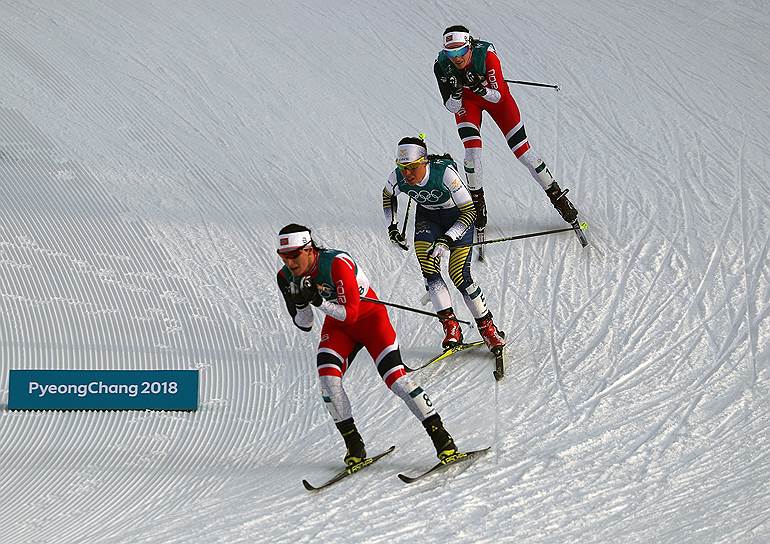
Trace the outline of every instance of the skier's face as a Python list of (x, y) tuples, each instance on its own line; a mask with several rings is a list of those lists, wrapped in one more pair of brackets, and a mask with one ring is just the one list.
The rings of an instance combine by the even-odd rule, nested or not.
[(453, 44), (449, 43), (444, 51), (447, 56), (453, 64), (458, 70), (463, 70), (471, 64), (472, 53), (470, 45), (467, 43), (459, 43)]
[(460, 56), (450, 58), (451, 61), (458, 70), (463, 70), (470, 65), (472, 53), (469, 48), (466, 53)]
[(289, 269), (294, 277), (298, 277), (307, 275), (313, 266), (315, 257), (315, 250), (311, 247), (307, 247), (288, 253), (281, 253), (279, 254), (283, 262)]
[(411, 185), (416, 185), (420, 183), (424, 178), (426, 173), (427, 163), (418, 163), (412, 164), (407, 168), (401, 168), (401, 171), (407, 183)]

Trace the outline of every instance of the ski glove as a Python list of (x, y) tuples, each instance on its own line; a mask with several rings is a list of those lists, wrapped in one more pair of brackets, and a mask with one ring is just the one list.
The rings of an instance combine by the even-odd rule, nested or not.
[(434, 241), (428, 249), (428, 256), (435, 259), (440, 259), (444, 255), (449, 253), (449, 246), (452, 242), (451, 238), (445, 235), (441, 235)]
[(295, 305), (298, 309), (302, 309), (310, 303), (316, 306), (320, 306), (323, 300), (318, 290), (318, 286), (311, 277), (305, 276), (298, 281), (300, 282), (295, 281), (290, 284), (290, 296)]
[(468, 87), (471, 91), (480, 96), (484, 96), (487, 92), (487, 89), (483, 85), (481, 76), (478, 75), (474, 72), (469, 69), (463, 73), (465, 81), (464, 85)]
[(462, 97), (463, 84), (454, 73), (453, 75), (449, 76), (447, 80), (450, 88), (450, 96), (459, 101)]
[(388, 228), (388, 232), (390, 240), (392, 243), (398, 246), (403, 250), (408, 251), (409, 247), (406, 243), (404, 236), (399, 232), (397, 224), (393, 223)]

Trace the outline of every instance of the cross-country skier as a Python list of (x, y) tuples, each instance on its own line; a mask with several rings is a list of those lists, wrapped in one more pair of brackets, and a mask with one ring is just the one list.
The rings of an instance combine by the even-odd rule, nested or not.
[(455, 25), (447, 28), (443, 35), (443, 48), (434, 64), (434, 72), (445, 107), (454, 114), (460, 138), (465, 148), (464, 167), (469, 189), (477, 212), (476, 225), (479, 230), (483, 230), (487, 223), (486, 209), (482, 181), (482, 165), (481, 161), (482, 141), (480, 133), (483, 110), (488, 113), (503, 133), (511, 150), (519, 161), (527, 167), (533, 177), (545, 191), (553, 205), (567, 223), (576, 224), (577, 211), (553, 177), (545, 163), (530, 146), (518, 106), (511, 94), (502, 72), (500, 61), (491, 43), (473, 39), (465, 26)]
[(347, 450), (344, 460), (348, 467), (360, 463), (366, 456), (364, 442), (355, 425), (349, 400), (342, 383), (344, 374), (361, 348), (366, 348), (376, 364), (379, 374), (390, 390), (400, 397), (422, 423), (431, 439), (441, 461), (457, 452), (453, 439), (446, 430), (427, 393), (408, 377), (402, 362), (397, 337), (384, 305), (362, 300), (362, 296), (374, 299), (378, 298), (365, 274), (351, 256), (342, 251), (318, 247), (312, 239), (310, 228), (296, 224), (289, 224), (280, 230), (278, 237), (278, 253), (284, 264), (277, 274), (277, 282), (294, 325), (308, 333), (313, 325), (313, 306), (325, 315), (316, 357), (318, 374), (323, 401), (345, 442)]
[(396, 161), (397, 167), (389, 176), (383, 191), (383, 208), (391, 241), (403, 249), (409, 249), (399, 231), (396, 217), (398, 193), (405, 193), (417, 203), (415, 222), (414, 248), (434, 310), (441, 316), (445, 335), (442, 345), (445, 349), (463, 342), (462, 332), (452, 307), (451, 296), (441, 273), (440, 259), (448, 255), (450, 277), (476, 321), (479, 331), (490, 351), (504, 346), (503, 336), (495, 325), (481, 289), (473, 280), (470, 269), (473, 226), (476, 216), (473, 201), (457, 170), (454, 161), (448, 156), (428, 155), (426, 143), (418, 137), (405, 137), (399, 142)]

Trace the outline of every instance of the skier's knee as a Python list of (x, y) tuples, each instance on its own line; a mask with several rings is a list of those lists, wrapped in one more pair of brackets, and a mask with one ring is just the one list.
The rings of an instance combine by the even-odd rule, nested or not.
[(383, 356), (378, 357), (377, 369), (382, 379), (389, 388), (401, 377), (406, 375), (406, 371), (403, 365), (402, 359), (400, 354), (400, 350), (397, 347), (389, 351)]
[(328, 377), (335, 377), (341, 380), (345, 370), (345, 365), (344, 361), (335, 355), (326, 351), (322, 351), (317, 354), (317, 370), (319, 378)]

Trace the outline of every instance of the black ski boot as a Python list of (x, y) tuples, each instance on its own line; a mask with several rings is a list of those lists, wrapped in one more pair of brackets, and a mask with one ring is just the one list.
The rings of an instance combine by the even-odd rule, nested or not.
[(448, 457), (458, 453), (453, 439), (445, 429), (439, 415), (435, 414), (425, 419), (422, 423), (431, 439), (437, 452), (437, 457), (442, 461)]
[(545, 191), (554, 207), (566, 222), (573, 224), (577, 219), (578, 212), (566, 196), (568, 192), (568, 189), (562, 191), (557, 182), (554, 181)]
[(484, 196), (483, 188), (476, 190), (470, 190), (470, 192), (476, 212), (476, 216), (475, 225), (478, 230), (483, 230), (487, 224), (487, 213)]
[(364, 443), (356, 427), (352, 418), (351, 418), (335, 424), (340, 432), (345, 442), (347, 448), (347, 452), (344, 458), (345, 466), (351, 466), (361, 462), (366, 458), (366, 452)]

